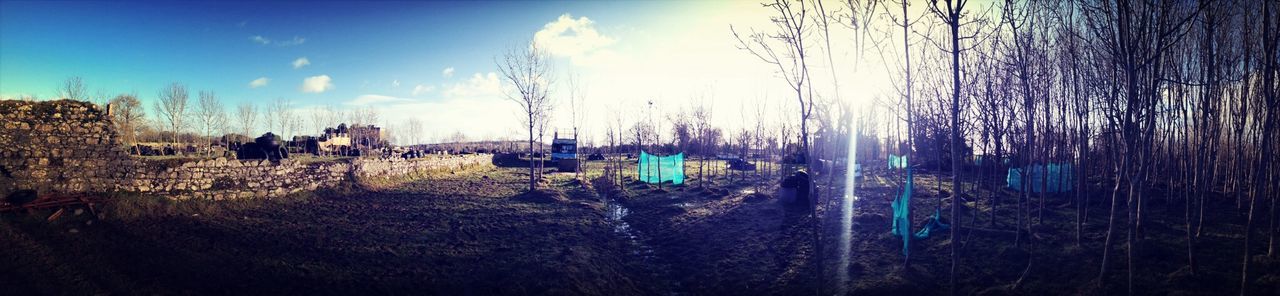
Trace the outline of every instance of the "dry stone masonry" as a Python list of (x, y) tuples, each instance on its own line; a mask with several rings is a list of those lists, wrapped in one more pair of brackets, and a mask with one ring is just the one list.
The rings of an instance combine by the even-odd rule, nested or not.
[(0, 184), (0, 190), (31, 189), (41, 192), (98, 192), (113, 191), (120, 182), (130, 177), (130, 170), (123, 168), (134, 167), (133, 161), (120, 149), (108, 115), (96, 105), (77, 101), (64, 100), (46, 102), (0, 101), (0, 120), (3, 124), (0, 134)]
[(276, 162), (264, 160), (228, 160), (220, 158), (215, 160), (193, 161), (170, 167), (154, 166), (150, 169), (139, 170), (134, 177), (116, 189), (123, 191), (162, 195), (178, 198), (201, 198), (218, 200), (244, 198), (278, 197), (293, 193), (333, 187), (345, 182), (350, 174), (351, 164), (343, 162), (320, 162), (305, 164), (287, 159)]
[(399, 176), (417, 172), (433, 172), (455, 170), (459, 170), (474, 166), (491, 164), (492, 158), (487, 155), (438, 156), (437, 156), (433, 155), (422, 158), (412, 159), (391, 158), (387, 159), (359, 159), (354, 162), (357, 177), (362, 178)]
[(302, 162), (288, 159), (275, 162), (264, 160), (230, 160), (221, 158), (206, 160), (159, 160), (129, 156), (121, 147), (106, 111), (91, 103), (68, 100), (38, 102), (9, 100), (0, 102), (0, 190), (1, 197), (15, 190), (31, 189), (43, 194), (130, 192), (181, 199), (198, 198), (219, 200), (230, 199), (276, 197), (299, 192), (335, 187), (359, 178), (396, 176), (422, 171), (454, 170), (479, 165), (489, 165), (491, 157), (487, 155), (444, 156), (410, 160), (392, 159), (358, 159), (351, 161)]

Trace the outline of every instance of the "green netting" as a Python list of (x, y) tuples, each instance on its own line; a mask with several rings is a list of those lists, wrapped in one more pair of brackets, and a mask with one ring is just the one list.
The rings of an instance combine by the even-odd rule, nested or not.
[(888, 164), (890, 169), (901, 168), (907, 168), (907, 156), (903, 155), (903, 156), (894, 155), (890, 154), (888, 157)]
[[(1065, 192), (1073, 190), (1074, 177), (1071, 164), (1054, 164), (1052, 163), (1046, 166), (1040, 165), (1034, 165), (1029, 167), (1028, 173), (1030, 181), (1030, 188), (1031, 192)], [(1018, 191), (1022, 191), (1024, 187), (1021, 169), (1016, 168), (1012, 168), (1008, 170), (1007, 182), (1009, 188)]]
[(894, 212), (891, 233), (894, 235), (903, 237), (903, 255), (909, 255), (910, 231), (910, 209), (909, 207), (913, 181), (913, 175), (910, 169), (907, 169), (907, 176), (903, 192), (901, 195), (895, 197), (892, 206)]
[(655, 156), (642, 151), (638, 163), (639, 176), (640, 180), (648, 183), (671, 182), (674, 184), (682, 184), (685, 178), (684, 169), (683, 153), (666, 156)]

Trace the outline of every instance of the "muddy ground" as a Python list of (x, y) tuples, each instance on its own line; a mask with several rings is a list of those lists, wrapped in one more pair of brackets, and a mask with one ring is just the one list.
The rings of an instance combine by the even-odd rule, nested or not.
[(137, 217), (123, 217), (121, 206), (107, 209), (102, 221), (74, 215), (46, 224), (42, 215), (6, 215), (0, 224), (0, 285), (7, 291), (31, 291), (40, 294), (165, 294), (443, 294), (447, 295), (538, 294), (597, 294), (638, 295), (655, 293), (626, 250), (598, 208), (525, 200), (515, 195), (522, 186), (516, 170), (502, 169), (461, 172), (408, 182), (395, 189), (328, 193), (277, 200), (208, 205), (189, 202), (169, 204), (129, 204), (163, 214), (142, 214)]
[[(935, 295), (948, 293), (950, 233), (942, 233), (913, 243), (911, 264), (904, 267), (900, 239), (889, 234), (890, 201), (902, 177), (888, 170), (870, 170), (859, 186), (849, 228), (843, 224), (839, 199), (828, 199), (820, 209), (822, 242), (815, 249), (813, 221), (807, 211), (783, 207), (774, 196), (777, 175), (718, 171), (698, 182), (695, 164), (687, 165), (690, 181), (682, 186), (641, 184), (626, 176), (618, 187), (600, 177), (603, 166), (595, 162), (581, 178), (565, 173), (549, 174), (540, 192), (524, 194), (526, 171), (520, 168), (486, 168), (366, 182), (363, 186), (278, 199), (222, 202), (185, 201), (176, 203), (121, 195), (97, 217), (72, 211), (54, 222), (44, 222), (48, 212), (0, 215), (0, 286), (15, 293), (54, 294), (375, 294), (481, 295), (506, 294), (609, 295), (735, 295), (778, 294)], [(1037, 226), (1033, 248), (1025, 235), (1014, 248), (1014, 197), (1004, 190), (995, 225), (991, 226), (986, 190), (977, 204), (968, 195), (965, 210), (978, 209), (977, 230), (961, 232), (960, 295), (1084, 295), (1127, 294), (1123, 243), (1115, 245), (1113, 269), (1101, 286), (1096, 282), (1109, 192), (1090, 192), (1092, 203), (1081, 246), (1074, 245), (1074, 208), (1067, 197), (1047, 197), (1043, 226)], [(1210, 211), (1205, 231), (1197, 242), (1198, 273), (1193, 276), (1186, 269), (1180, 203), (1152, 202), (1150, 220), (1135, 256), (1134, 291), (1137, 295), (1221, 295), (1238, 293), (1243, 220), (1234, 213), (1234, 203), (1221, 198)], [(1252, 295), (1280, 292), (1280, 263), (1265, 256), (1265, 231), (1258, 229), (1251, 287)], [(917, 176), (913, 217), (918, 227), (940, 200), (935, 175), (925, 171)], [(821, 181), (818, 191), (838, 197), (844, 185)], [(1027, 277), (1019, 287), (1011, 286), (1026, 269)], [(841, 251), (840, 241), (849, 241), (847, 254)]]

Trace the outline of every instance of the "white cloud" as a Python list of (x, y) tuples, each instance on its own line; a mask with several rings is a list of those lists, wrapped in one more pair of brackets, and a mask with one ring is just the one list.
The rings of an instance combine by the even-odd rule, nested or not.
[(261, 77), (251, 81), (248, 85), (251, 88), (257, 88), (265, 86), (270, 82), (270, 79), (266, 77)]
[(601, 34), (597, 31), (592, 20), (586, 17), (580, 17), (575, 19), (568, 13), (562, 15), (556, 20), (546, 24), (543, 28), (534, 34), (533, 41), (553, 55), (571, 57), (578, 57), (615, 43), (615, 39)]
[(259, 35), (254, 35), (248, 38), (253, 42), (263, 45), (271, 45), (273, 44), (280, 47), (291, 46), (299, 45), (305, 43), (306, 39), (298, 36), (294, 36), (293, 39), (281, 41), (277, 40), (273, 40), (269, 38)]
[(310, 62), (308, 58), (304, 57), (302, 57), (295, 59), (292, 63), (293, 69), (297, 69), (310, 65)]
[(367, 95), (362, 95), (351, 101), (343, 103), (349, 105), (365, 105), (378, 104), (397, 103), (410, 102), (414, 100), (406, 98), (401, 98), (389, 96), (372, 94), (365, 94)]
[(327, 75), (321, 75), (319, 76), (314, 76), (305, 78), (303, 83), (299, 88), (302, 92), (313, 93), (321, 93), (334, 88), (334, 86), (331, 82), (331, 78)]
[(442, 76), (444, 76), (446, 78), (452, 77), (455, 71), (456, 70), (452, 67), (449, 67), (442, 70)]
[(498, 76), (495, 72), (490, 72), (486, 74), (476, 73), (467, 81), (457, 83), (446, 88), (443, 92), (444, 96), (449, 97), (473, 97), (496, 96), (501, 93), (501, 82)]
[(276, 42), (278, 46), (290, 46), (299, 45), (305, 43), (306, 39), (294, 35), (293, 39), (284, 41), (280, 41)]
[(399, 87), (400, 85), (400, 84), (399, 80), (393, 80), (392, 85), (394, 87)]
[(259, 44), (266, 45), (271, 43), (271, 40), (259, 35), (255, 35), (248, 38), (252, 41)]
[(419, 84), (415, 86), (412, 92), (413, 97), (414, 96), (418, 96), (432, 91), (435, 89), (435, 86), (428, 86)]

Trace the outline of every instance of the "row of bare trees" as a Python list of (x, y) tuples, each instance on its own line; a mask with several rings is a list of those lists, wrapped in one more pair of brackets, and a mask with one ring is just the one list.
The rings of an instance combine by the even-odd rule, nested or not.
[[(1275, 129), (1276, 4), (1272, 1), (1154, 1), (1146, 2), (1006, 1), (986, 8), (999, 13), (964, 15), (965, 1), (938, 1), (930, 12), (949, 33), (946, 39), (920, 32), (920, 38), (936, 45), (945, 39), (950, 46), (927, 47), (922, 51), (940, 51), (951, 55), (952, 70), (938, 72), (951, 74), (950, 112), (928, 102), (916, 104), (950, 116), (951, 141), (972, 138), (964, 132), (980, 126), (984, 149), (992, 138), (998, 160), (1005, 148), (1014, 148), (1017, 164), (1073, 163), (1078, 176), (1110, 175), (1100, 183), (1110, 186), (1110, 203), (1098, 279), (1105, 284), (1114, 261), (1112, 249), (1118, 243), (1125, 245), (1126, 287), (1132, 294), (1135, 252), (1140, 252), (1152, 199), (1180, 200), (1184, 209), (1187, 266), (1196, 273), (1196, 242), (1203, 228), (1205, 203), (1212, 204), (1214, 196), (1233, 196), (1245, 216), (1241, 292), (1247, 289), (1251, 234), (1258, 201), (1274, 203), (1275, 164), (1271, 159)], [(1025, 231), (1030, 253), (1026, 271), (1034, 264), (1037, 225), (1044, 223), (1046, 193), (1023, 189), (1016, 212), (1019, 229), (1016, 246)], [(1073, 223), (1077, 245), (1081, 245), (1090, 201), (1085, 194), (1099, 184), (1081, 176), (1074, 185), (1076, 212)], [(961, 145), (951, 144), (952, 168), (957, 168), (965, 154), (956, 152)], [(1182, 193), (1160, 196), (1151, 193), (1160, 186)], [(952, 220), (959, 223), (957, 199), (952, 199)], [(921, 61), (920, 68), (934, 67), (939, 59)], [(952, 192), (961, 192), (958, 178), (953, 181)], [(990, 49), (966, 57), (971, 48)], [(927, 82), (919, 90), (939, 89)], [(977, 108), (966, 108), (964, 101), (974, 101)], [(1272, 207), (1268, 225), (1275, 224)], [(1274, 228), (1262, 233), (1274, 238)], [(1273, 242), (1268, 242), (1268, 251), (1274, 253)], [(1231, 132), (1224, 133), (1223, 126), (1232, 126)], [(928, 32), (934, 27), (913, 29)], [(1022, 169), (1025, 181), (1030, 170)], [(926, 101), (941, 101), (940, 95)], [(924, 77), (939, 82), (941, 77)]]
[[(893, 81), (897, 100), (881, 100), (876, 108), (886, 108), (898, 117), (858, 126), (881, 126), (890, 133), (882, 138), (886, 152), (907, 155), (913, 164), (928, 163), (951, 176), (952, 196), (974, 191), (961, 185), (970, 155), (983, 154), (985, 161), (975, 169), (979, 186), (996, 189), (1007, 167), (1021, 168), (1022, 180), (1031, 180), (1029, 165), (1069, 164), (1077, 178), (1069, 195), (1075, 213), (1070, 221), (1046, 221), (1045, 202), (1051, 193), (1022, 189), (1014, 210), (1015, 247), (1028, 249), (1027, 267), (1014, 286), (1021, 284), (1033, 267), (1041, 223), (1071, 223), (1076, 245), (1084, 247), (1090, 206), (1102, 201), (1107, 219), (1098, 276), (1100, 284), (1112, 280), (1117, 246), (1123, 244), (1126, 287), (1132, 293), (1135, 258), (1150, 222), (1151, 200), (1176, 202), (1182, 206), (1187, 266), (1196, 273), (1197, 241), (1217, 222), (1243, 224), (1241, 291), (1247, 290), (1256, 234), (1265, 234), (1267, 256), (1275, 256), (1277, 163), (1274, 159), (1277, 118), (1277, 36), (1280, 7), (1275, 1), (1172, 1), (1006, 1), (971, 4), (964, 0), (930, 1), (921, 9), (909, 9), (910, 1), (843, 1), (842, 5), (826, 5), (820, 0), (776, 0), (763, 3), (774, 26), (763, 31), (732, 30), (739, 48), (774, 68), (781, 79), (794, 93), (801, 150), (820, 157), (827, 145), (812, 145), (811, 137), (825, 135), (839, 112), (823, 112), (839, 104), (839, 83), (838, 77), (856, 71), (857, 65), (836, 65), (830, 56), (832, 40), (853, 40), (855, 55), (875, 48)], [(978, 223), (980, 209), (966, 209), (956, 197), (949, 204), (953, 237), (961, 233), (966, 212), (971, 225)], [(1230, 200), (1243, 221), (1211, 221), (1214, 204)], [(813, 67), (825, 58), (836, 88), (815, 88)], [(1004, 206), (996, 193), (987, 198), (989, 227), (998, 227), (995, 209)], [(951, 287), (957, 286), (954, 274), (962, 254), (955, 244), (951, 245)], [(845, 23), (848, 34), (832, 34), (831, 23)], [(1109, 198), (1093, 199), (1089, 192), (1108, 191)]]
[[(371, 108), (338, 109), (333, 106), (318, 106), (307, 109), (296, 107), (291, 99), (278, 98), (261, 107), (251, 102), (242, 102), (229, 111), (218, 94), (212, 91), (197, 91), (194, 103), (186, 84), (172, 83), (158, 90), (149, 113), (138, 93), (123, 93), (107, 99), (106, 91), (90, 94), (81, 77), (70, 77), (55, 87), (56, 98), (82, 100), (111, 106), (113, 120), (124, 144), (129, 145), (144, 142), (168, 142), (171, 146), (186, 143), (194, 144), (206, 153), (211, 153), (210, 147), (216, 143), (228, 141), (225, 136), (238, 134), (236, 140), (245, 140), (254, 137), (261, 128), (278, 133), (282, 136), (318, 133), (341, 122), (352, 124), (375, 124), (380, 122), (378, 110)], [(405, 143), (417, 143), (422, 141), (423, 123), (417, 119), (410, 119), (404, 126), (395, 129), (403, 131)], [(307, 122), (303, 113), (309, 115), (310, 126), (305, 126)], [(303, 132), (308, 129), (314, 132)]]

